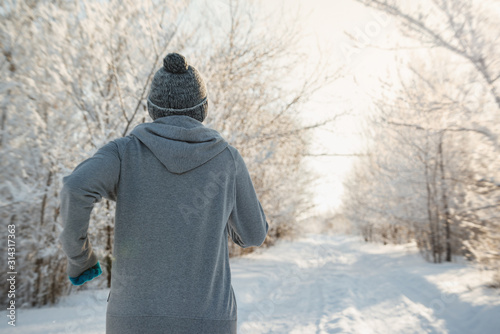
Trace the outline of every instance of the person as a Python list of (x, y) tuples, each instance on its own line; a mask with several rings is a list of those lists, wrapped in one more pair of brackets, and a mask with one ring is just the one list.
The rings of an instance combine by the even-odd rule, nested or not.
[(80, 285), (100, 275), (102, 271), (88, 235), (89, 218), (94, 204), (105, 198), (116, 202), (111, 288), (108, 297), (106, 315), (106, 334), (150, 333), (237, 333), (237, 304), (231, 281), (228, 246), (228, 236), (242, 248), (262, 245), (268, 233), (268, 223), (245, 163), (238, 150), (227, 142), (217, 131), (202, 124), (207, 115), (208, 106), (206, 86), (199, 72), (179, 53), (170, 53), (164, 59), (162, 68), (157, 71), (153, 79), (147, 101), (147, 110), (153, 121), (137, 125), (128, 136), (116, 139), (99, 148), (93, 156), (77, 165), (70, 175), (64, 177), (60, 195), (63, 229), (59, 238), (68, 260), (67, 273), (72, 284)]

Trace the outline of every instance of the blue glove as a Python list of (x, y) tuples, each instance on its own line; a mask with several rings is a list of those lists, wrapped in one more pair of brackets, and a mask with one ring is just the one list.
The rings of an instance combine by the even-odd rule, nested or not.
[(84, 284), (84, 283), (93, 279), (97, 277), (102, 274), (102, 271), (100, 266), (99, 261), (94, 266), (88, 269), (81, 274), (77, 277), (69, 277), (70, 280), (72, 284), (78, 286)]

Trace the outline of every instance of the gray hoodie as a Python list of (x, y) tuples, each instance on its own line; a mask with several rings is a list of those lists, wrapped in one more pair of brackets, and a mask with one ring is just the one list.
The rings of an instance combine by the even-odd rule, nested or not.
[(104, 198), (116, 201), (112, 278), (106, 316), (106, 333), (236, 333), (237, 315), (236, 299), (232, 288), (228, 251), (228, 234), (240, 247), (261, 246), (267, 234), (268, 224), (245, 164), (239, 152), (222, 138), (218, 132), (187, 116), (166, 116), (137, 126), (129, 136), (114, 140), (103, 146), (90, 158), (79, 164), (70, 175), (63, 178), (63, 187), (60, 195), (63, 230), (59, 238), (68, 259), (67, 274), (73, 278), (98, 263), (87, 234), (90, 214), (94, 204)]

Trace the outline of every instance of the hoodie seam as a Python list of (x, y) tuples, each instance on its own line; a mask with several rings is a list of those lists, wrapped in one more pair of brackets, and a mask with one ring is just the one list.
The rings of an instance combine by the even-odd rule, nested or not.
[[(234, 156), (233, 150), (237, 150), (237, 149), (230, 145), (228, 145), (228, 148), (231, 154), (232, 160), (233, 158), (233, 163), (235, 170), (234, 178), (233, 183), (233, 205), (230, 213), (230, 217), (236, 206), (236, 188), (237, 176), (238, 170), (235, 157)], [(230, 227), (233, 234), (234, 233), (235, 234), (238, 240), (241, 244), (240, 244), (234, 240), (232, 241), (241, 247), (245, 247), (243, 240), (241, 237), (234, 228), (229, 226)], [(231, 239), (233, 239), (233, 237), (231, 234)], [(228, 220), (228, 225), (229, 225), (229, 221)]]
[(113, 139), (113, 143), (117, 146), (118, 156), (120, 160), (121, 163), (122, 159), (123, 152), (127, 147), (131, 141), (132, 137), (129, 135), (125, 137), (118, 138), (118, 140), (125, 138), (128, 139), (124, 146), (122, 144), (123, 148), (120, 148), (120, 145), (116, 142), (116, 138), (114, 141)]
[[(227, 144), (220, 152), (216, 154), (212, 157), (206, 161), (199, 165), (183, 172), (181, 173), (173, 173), (176, 174), (184, 174), (200, 167), (206, 164), (215, 158), (223, 152), (228, 146)], [(234, 158), (233, 159), (234, 161)]]
[[(164, 162), (161, 155), (157, 151), (152, 149), (149, 144), (146, 133), (142, 132), (149, 132), (147, 129), (147, 125), (144, 125), (143, 131), (138, 131), (140, 133), (135, 133), (137, 130), (137, 126), (131, 133), (130, 136), (133, 136), (143, 145), (161, 162), (168, 172), (173, 174), (180, 175), (187, 173), (200, 167), (206, 164), (212, 160), (224, 151), (228, 147), (229, 143), (223, 138), (214, 130), (209, 128), (205, 128), (217, 134), (217, 136), (214, 135), (210, 140), (198, 141), (188, 141), (184, 139), (170, 138), (162, 137), (171, 141), (185, 143), (208, 143), (216, 139), (222, 144), (222, 141), (224, 144), (219, 149), (215, 149), (215, 154), (210, 156), (207, 160), (202, 163), (196, 162), (198, 164), (190, 164), (190, 167), (186, 167), (178, 168), (169, 164)], [(193, 121), (200, 123), (199, 122), (193, 119)], [(151, 124), (155, 124), (156, 120), (155, 122), (151, 123)], [(169, 117), (175, 117), (173, 116), (166, 116)], [(160, 122), (155, 125), (161, 124)], [(150, 123), (142, 123), (144, 124), (148, 124)], [(185, 127), (179, 126), (181, 128)]]
[(120, 163), (120, 170), (116, 187), (115, 192), (116, 190), (116, 194), (118, 194), (118, 188), (121, 180), (122, 172), (122, 161), (123, 161), (122, 157), (123, 153), (126, 149), (130, 142), (132, 141), (130, 136), (126, 136), (128, 137), (121, 137), (124, 138), (128, 138), (127, 142), (126, 143), (123, 147), (124, 148), (120, 149), (120, 145), (117, 144), (115, 140), (113, 142), (116, 146), (117, 148), (118, 156)]
[(233, 162), (234, 169), (235, 171), (233, 181), (233, 204), (231, 212), (233, 211), (235, 206), (236, 206), (236, 188), (237, 170), (236, 161), (233, 153), (231, 148), (235, 148), (229, 145), (228, 146), (228, 150), (230, 151)]

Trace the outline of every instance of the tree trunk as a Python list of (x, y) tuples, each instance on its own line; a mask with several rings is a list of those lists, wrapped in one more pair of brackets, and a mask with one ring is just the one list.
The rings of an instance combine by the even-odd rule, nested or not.
[[(112, 241), (113, 230), (110, 223), (107, 224), (106, 229), (107, 238), (105, 251), (106, 253), (105, 263), (107, 274), (107, 287), (111, 289), (111, 280), (112, 258)], [(110, 205), (109, 200), (106, 200), (106, 202), (107, 210), (110, 211)]]
[(444, 211), (445, 236), (446, 240), (446, 257), (444, 261), (451, 262), (451, 239), (450, 218), (450, 214), (447, 197), (447, 189), (446, 185), (444, 164), (443, 151), (443, 138), (444, 132), (442, 132), (440, 138), (439, 147), (438, 145), (439, 162), (441, 177), (441, 182), (442, 200)]
[(431, 196), (432, 196), (431, 190), (429, 182), (428, 167), (427, 163), (426, 162), (425, 167), (426, 186), (427, 194), (427, 210), (429, 222), (430, 238), (430, 250), (429, 250), (431, 253), (433, 258), (433, 262), (436, 263), (437, 262), (436, 253), (436, 239), (435, 241), (436, 236), (435, 231), (434, 220), (432, 216), (431, 204), (432, 204)]

